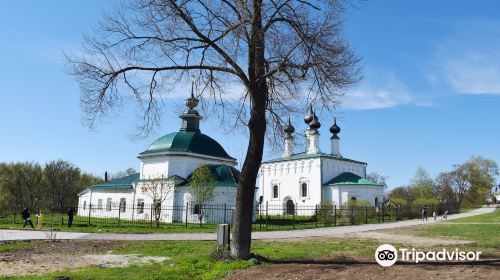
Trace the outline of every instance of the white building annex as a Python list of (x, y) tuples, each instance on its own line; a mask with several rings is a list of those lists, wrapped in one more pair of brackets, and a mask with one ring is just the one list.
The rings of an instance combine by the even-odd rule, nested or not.
[(383, 199), (383, 186), (376, 183), (366, 178), (366, 171), (367, 163), (346, 158), (340, 153), (340, 140), (338, 136), (340, 129), (335, 120), (329, 131), (333, 134), (330, 138), (331, 148), (330, 152), (321, 152), (319, 144), (320, 136), (319, 129), (321, 125), (315, 113), (310, 105), (304, 120), (308, 127), (305, 131), (306, 139), (306, 148), (304, 152), (295, 152), (293, 134), (295, 130), (289, 121), (285, 131), (285, 148), (282, 157), (266, 161), (262, 163), (259, 174), (259, 182), (261, 193), (261, 205), (279, 205), (286, 213), (293, 212), (302, 206), (313, 206), (327, 200), (338, 207), (350, 200), (368, 201), (377, 208)]
[(78, 215), (97, 217), (119, 217), (123, 219), (146, 220), (152, 219), (153, 212), (150, 205), (158, 205), (151, 194), (146, 187), (154, 178), (165, 178), (172, 189), (161, 203), (161, 222), (199, 222), (199, 207), (192, 203), (191, 189), (188, 182), (192, 173), (199, 165), (207, 165), (216, 180), (210, 184), (215, 187), (214, 194), (214, 199), (206, 204), (222, 206), (227, 205), (227, 211), (221, 213), (220, 209), (215, 213), (209, 210), (203, 211), (202, 222), (230, 222), (232, 218), (232, 212), (230, 207), (234, 206), (236, 197), (236, 188), (240, 173), (235, 167), (237, 163), (235, 158), (230, 157), (219, 143), (210, 137), (202, 133), (199, 128), (199, 123), (202, 118), (195, 108), (199, 102), (191, 91), (191, 97), (186, 100), (187, 110), (179, 116), (182, 120), (180, 130), (161, 137), (151, 144), (147, 150), (139, 154), (140, 166), (140, 173), (91, 186), (79, 194), (79, 208)]

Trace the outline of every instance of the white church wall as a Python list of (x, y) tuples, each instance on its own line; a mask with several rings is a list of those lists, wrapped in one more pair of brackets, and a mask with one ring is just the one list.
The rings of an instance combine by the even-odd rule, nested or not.
[(375, 206), (375, 201), (376, 197), (380, 204), (383, 198), (383, 186), (363, 185), (357, 185), (353, 186), (347, 185), (340, 186), (330, 186), (335, 193), (335, 191), (340, 194), (339, 198), (338, 203), (334, 203), (340, 206), (352, 199), (354, 196), (357, 201), (368, 201), (371, 205)]
[[(261, 168), (260, 177), (260, 193), (263, 197), (263, 208), (266, 204), (270, 205), (269, 209), (271, 210), (270, 215), (278, 215), (282, 214), (288, 200), (292, 200), (295, 207), (315, 205), (321, 201), (321, 187), (320, 158), (313, 158), (311, 159), (306, 159), (280, 162), (276, 163), (263, 164)], [(304, 197), (301, 192), (301, 187), (302, 183), (307, 184), (307, 193)], [(273, 187), (278, 185), (278, 195), (274, 198)]]
[(351, 162), (343, 160), (326, 158), (323, 158), (323, 166), (322, 164), (323, 172), (323, 182), (325, 183), (331, 180), (341, 174), (345, 172), (349, 172), (357, 175), (364, 178), (366, 177), (366, 164), (362, 163)]

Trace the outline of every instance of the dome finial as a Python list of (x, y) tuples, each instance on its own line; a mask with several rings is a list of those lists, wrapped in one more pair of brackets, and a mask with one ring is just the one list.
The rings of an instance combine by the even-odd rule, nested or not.
[(287, 137), (291, 137), (291, 133), (292, 135), (295, 131), (295, 129), (291, 123), (290, 117), (288, 117), (288, 123), (284, 130), (284, 131), (287, 135)]
[(198, 99), (194, 97), (194, 84), (195, 82), (193, 78), (191, 89), (191, 93), (189, 98), (187, 99), (186, 100), (186, 106), (190, 108), (191, 109), (196, 108), (199, 102), (199, 100)]
[(304, 122), (309, 125), (309, 124), (313, 119), (313, 114), (312, 103), (309, 103), (309, 107), (307, 112), (304, 118)]

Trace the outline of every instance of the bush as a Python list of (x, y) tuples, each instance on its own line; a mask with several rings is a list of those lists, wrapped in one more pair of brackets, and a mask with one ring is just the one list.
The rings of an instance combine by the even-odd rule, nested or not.
[(335, 220), (334, 206), (332, 202), (326, 201), (322, 201), (315, 212), (315, 213), (312, 218), (313, 220), (326, 225), (328, 226), (333, 224)]

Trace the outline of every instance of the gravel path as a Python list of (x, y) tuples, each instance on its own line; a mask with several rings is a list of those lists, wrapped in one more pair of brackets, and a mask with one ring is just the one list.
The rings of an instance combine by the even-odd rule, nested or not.
[[(439, 218), (436, 222), (430, 218), (429, 221), (422, 221), (419, 219), (387, 223), (347, 226), (324, 228), (297, 230), (282, 231), (252, 232), (252, 239), (262, 240), (263, 239), (285, 239), (309, 237), (344, 237), (350, 234), (378, 230), (395, 228), (426, 224), (432, 224), (444, 222)], [(161, 240), (216, 240), (216, 233), (165, 233), (143, 234), (82, 233), (73, 232), (57, 232), (55, 239), (62, 240)], [(21, 230), (0, 230), (0, 241), (25, 240), (47, 240), (50, 233), (45, 231)], [(448, 220), (450, 220), (467, 217), (493, 212), (495, 207), (484, 207), (464, 213), (449, 215)]]

